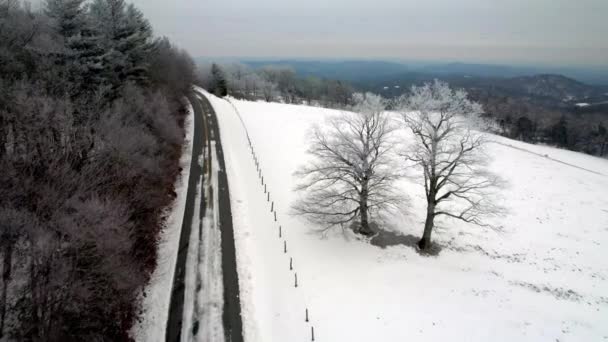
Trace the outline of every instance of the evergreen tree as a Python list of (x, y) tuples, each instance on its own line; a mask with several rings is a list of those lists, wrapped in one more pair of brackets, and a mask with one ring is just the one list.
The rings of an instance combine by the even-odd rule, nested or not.
[(46, 0), (45, 14), (54, 21), (54, 28), (60, 35), (66, 38), (72, 37), (80, 34), (80, 33), (85, 21), (83, 4), (84, 0)]
[(147, 57), (151, 50), (152, 46), (152, 30), (149, 23), (138, 9), (132, 5), (126, 7), (123, 29), (117, 40), (117, 48), (126, 58), (126, 63), (124, 75), (127, 80), (136, 82), (141, 84), (148, 82), (148, 68)]
[(569, 145), (568, 136), (568, 125), (566, 119), (562, 116), (558, 122), (551, 128), (551, 135), (552, 139), (558, 146), (565, 147)]
[(594, 135), (595, 135), (595, 139), (597, 147), (596, 149), (596, 153), (600, 156), (604, 156), (606, 152), (608, 144), (608, 131), (601, 121), (598, 126), (598, 128)]
[(126, 5), (124, 0), (94, 0), (90, 7), (90, 14), (96, 30), (100, 36), (100, 44), (105, 52), (102, 57), (104, 68), (103, 78), (111, 90), (111, 98), (117, 95), (128, 80), (145, 86), (149, 81), (149, 64), (147, 58), (153, 47), (151, 26), (140, 11), (132, 5)]
[(211, 90), (216, 96), (225, 97), (228, 93), (227, 88), (227, 84), (225, 76), (221, 68), (217, 64), (213, 63), (211, 68), (212, 80)]
[(118, 49), (118, 42), (125, 23), (125, 4), (123, 0), (95, 0), (91, 3), (89, 12), (91, 17), (94, 29), (99, 36), (99, 45), (104, 50), (104, 54), (100, 57), (103, 68), (101, 75), (103, 82), (108, 88), (108, 97), (113, 99), (117, 97), (123, 84), (125, 71), (127, 63), (125, 55)]
[(62, 66), (61, 78), (63, 83), (55, 88), (61, 88), (64, 93), (68, 93), (73, 99), (82, 94), (96, 91), (103, 83), (102, 74), (104, 49), (100, 42), (100, 36), (90, 22), (84, 0), (46, 0), (45, 14), (52, 19), (52, 27), (62, 40), (62, 50), (54, 55), (55, 64)]
[(516, 132), (515, 137), (521, 140), (526, 141), (532, 141), (534, 137), (535, 133), (534, 128), (534, 124), (528, 117), (522, 116), (516, 122)]

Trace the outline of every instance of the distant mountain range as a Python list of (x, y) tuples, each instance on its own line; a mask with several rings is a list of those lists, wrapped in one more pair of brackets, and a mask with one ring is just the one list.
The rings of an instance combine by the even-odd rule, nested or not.
[(608, 85), (608, 67), (602, 68), (544, 67), (462, 63), (426, 63), (422, 62), (408, 63), (403, 63), (387, 61), (376, 61), (354, 60), (338, 61), (324, 60), (320, 61), (289, 59), (291, 60), (242, 60), (242, 62), (253, 67), (258, 67), (266, 65), (273, 65), (290, 66), (299, 74), (303, 76), (313, 76), (350, 81), (354, 83), (366, 81), (383, 79), (394, 76), (409, 74), (410, 79), (416, 75), (426, 78), (430, 76), (438, 77), (453, 76), (462, 76), (500, 78), (509, 78), (542, 74), (559, 74), (592, 85)]
[(506, 97), (524, 104), (538, 107), (544, 110), (554, 110), (570, 112), (599, 112), (608, 114), (608, 70), (595, 70), (591, 68), (566, 68), (530, 67), (461, 63), (430, 63), (418, 62), (409, 64), (387, 61), (339, 60), (237, 60), (218, 60), (218, 62), (238, 62), (257, 68), (270, 65), (292, 67), (300, 77), (315, 77), (347, 81), (360, 91), (371, 91), (389, 98), (401, 95), (412, 86), (439, 79), (447, 82), (453, 87), (466, 89), (474, 98), (487, 103)]

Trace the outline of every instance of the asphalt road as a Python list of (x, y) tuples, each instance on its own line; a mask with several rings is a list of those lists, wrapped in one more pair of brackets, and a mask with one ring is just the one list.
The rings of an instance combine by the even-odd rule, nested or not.
[(194, 126), (192, 154), (189, 179), (186, 198), (186, 202), (183, 221), (180, 234), (179, 247), (176, 264), (172, 289), (171, 298), (165, 338), (166, 341), (180, 341), (183, 316), (184, 296), (185, 288), (184, 283), (189, 241), (191, 232), (195, 206), (196, 188), (197, 185), (202, 186), (202, 167), (197, 163), (207, 142), (203, 139), (202, 124), (203, 116), (199, 101), (195, 96), (188, 96), (189, 100), (192, 104), (194, 108), (194, 118), (193, 122)]
[[(207, 99), (202, 95), (203, 101), (193, 94), (188, 97), (193, 106), (194, 112), (194, 137), (192, 153), (192, 158), (183, 223), (180, 235), (179, 247), (166, 332), (166, 341), (176, 342), (181, 340), (181, 336), (184, 302), (184, 286), (186, 263), (195, 207), (196, 187), (201, 186), (200, 193), (203, 194), (203, 177), (209, 177), (211, 170), (211, 140), (215, 140), (216, 153), (219, 165), (218, 176), (218, 190), (218, 199), (221, 236), (223, 281), (224, 293), (223, 324), (227, 342), (243, 342), (242, 327), (234, 238), (229, 192), (219, 128), (215, 112)], [(206, 199), (202, 198), (201, 202), (202, 208), (200, 216), (204, 216), (204, 211), (206, 207)], [(197, 162), (202, 154), (205, 149), (203, 168)]]
[(203, 96), (202, 105), (205, 110), (205, 113), (209, 113), (207, 124), (211, 134), (208, 137), (215, 137), (215, 143), (217, 159), (219, 165), (218, 176), (218, 198), (220, 225), (221, 232), (222, 264), (224, 292), (224, 302), (223, 319), (224, 329), (226, 336), (226, 342), (243, 342), (238, 276), (236, 265), (236, 260), (234, 235), (229, 190), (222, 146), (220, 136), (220, 132), (215, 111), (205, 96)]

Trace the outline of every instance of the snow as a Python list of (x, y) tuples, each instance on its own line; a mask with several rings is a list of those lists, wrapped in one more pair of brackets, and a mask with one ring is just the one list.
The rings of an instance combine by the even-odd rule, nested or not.
[[(181, 341), (224, 342), (224, 335), (222, 319), (223, 299), (223, 292), (221, 260), (221, 243), (217, 209), (217, 191), (211, 191), (211, 188), (217, 189), (217, 171), (218, 167), (215, 157), (215, 147), (212, 141), (212, 179), (205, 179), (203, 185), (197, 184), (197, 193), (195, 199), (195, 206), (186, 264), (184, 308), (181, 335)], [(208, 199), (212, 193), (214, 198), (205, 202), (206, 207), (205, 216), (201, 218), (203, 205), (200, 189), (204, 189), (204, 196)], [(202, 154), (198, 164), (203, 165), (203, 158)]]
[(191, 340), (203, 342), (224, 342), (224, 333), (222, 320), (223, 308), (223, 277), (222, 268), (221, 233), (219, 229), (218, 196), (218, 184), (217, 173), (219, 168), (215, 151), (215, 142), (211, 141), (212, 161), (212, 180), (205, 180), (204, 188), (207, 192), (205, 198), (213, 197), (207, 204), (207, 209), (201, 224), (202, 229), (200, 239), (196, 245), (198, 249), (198, 258), (195, 262), (198, 266), (198, 280), (200, 284), (195, 304), (196, 312), (195, 316), (199, 323), (198, 334)]
[[(198, 255), (200, 247), (199, 242), (199, 235), (200, 215), (202, 204), (200, 180), (197, 183), (192, 223), (188, 246), (188, 250), (186, 258), (184, 285), (184, 297), (182, 323), (180, 337), (182, 342), (193, 341), (193, 327), (196, 319), (195, 314), (195, 306), (196, 290), (198, 278)], [(197, 162), (201, 165), (203, 164), (202, 154)]]
[(131, 330), (131, 335), (137, 341), (164, 341), (173, 282), (181, 229), (184, 214), (192, 153), (194, 127), (193, 126), (193, 106), (188, 102), (187, 113), (184, 124), (185, 130), (185, 140), (181, 158), (179, 162), (182, 170), (175, 184), (175, 191), (177, 195), (171, 207), (166, 210), (167, 217), (165, 226), (160, 235), (160, 241), (158, 249), (158, 265), (151, 277), (150, 283), (146, 286), (139, 298), (141, 314)]
[(591, 105), (588, 103), (576, 103), (575, 105), (578, 107), (586, 107)]
[[(211, 171), (211, 178), (204, 178), (203, 184), (197, 183), (197, 190), (186, 264), (184, 303), (181, 337), (181, 341), (186, 342), (194, 341), (207, 342), (225, 342), (222, 318), (223, 308), (223, 277), (221, 261), (221, 233), (219, 229), (218, 196), (218, 183), (217, 174), (219, 166), (217, 162), (214, 137), (212, 133), (210, 144), (210, 148), (212, 156)], [(204, 159), (207, 152), (206, 147), (198, 160), (199, 165), (204, 168)], [(205, 215), (202, 215), (203, 205), (206, 206)]]
[[(220, 99), (207, 94), (218, 115), (229, 182), (235, 235), (245, 341), (310, 341), (310, 327), (314, 325), (316, 341), (430, 341), (447, 340), (486, 341), (586, 341), (608, 339), (608, 197), (608, 161), (582, 154), (495, 137), (487, 152), (494, 157), (490, 167), (509, 182), (502, 192), (503, 204), (509, 210), (506, 215), (491, 222), (503, 228), (499, 232), (451, 220), (441, 221), (432, 238), (444, 248), (437, 257), (420, 256), (413, 248), (399, 245), (383, 249), (347, 234), (337, 231), (322, 237), (307, 221), (289, 215), (291, 203), (295, 200), (293, 172), (306, 160), (306, 135), (309, 127), (338, 111), (304, 106)], [(420, 236), (424, 218), (424, 189), (408, 178), (398, 184), (411, 198), (409, 214), (395, 219), (391, 228), (405, 235)], [(277, 213), (278, 222), (274, 222), (252, 155), (243, 123), (247, 128)], [(294, 272), (289, 270), (289, 256), (293, 259), (299, 287), (294, 287)], [(305, 307), (310, 311), (310, 322), (304, 322)], [(283, 253), (283, 238), (287, 241), (288, 253)], [(282, 227), (282, 238), (278, 238), (278, 224)]]

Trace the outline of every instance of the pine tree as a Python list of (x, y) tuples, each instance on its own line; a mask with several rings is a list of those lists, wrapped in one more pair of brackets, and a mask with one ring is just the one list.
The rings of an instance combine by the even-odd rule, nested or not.
[(126, 5), (123, 0), (94, 0), (90, 7), (90, 14), (95, 24), (95, 28), (100, 36), (100, 43), (105, 52), (102, 58), (104, 69), (103, 78), (110, 88), (113, 98), (127, 82), (131, 81), (143, 85), (147, 84), (149, 80), (149, 65), (146, 58), (152, 49), (152, 30), (149, 23), (138, 9), (131, 5)]
[(55, 30), (62, 36), (66, 38), (72, 37), (78, 35), (80, 33), (85, 21), (83, 4), (84, 0), (46, 0), (45, 14), (54, 21)]
[(124, 71), (126, 80), (133, 81), (137, 83), (144, 84), (148, 82), (148, 69), (147, 56), (151, 50), (152, 29), (149, 23), (140, 11), (131, 4), (126, 9), (124, 26), (117, 42), (117, 48), (126, 58), (126, 66)]
[(551, 136), (553, 140), (558, 146), (565, 147), (569, 146), (568, 131), (568, 123), (563, 115), (558, 122), (551, 128)]
[(227, 84), (225, 76), (222, 70), (217, 64), (213, 63), (211, 70), (212, 76), (212, 80), (211, 91), (217, 96), (223, 97), (228, 95)]
[(108, 87), (108, 98), (115, 98), (118, 96), (124, 77), (127, 62), (124, 54), (119, 51), (117, 47), (119, 38), (125, 22), (125, 4), (123, 0), (94, 0), (90, 6), (89, 14), (90, 14), (95, 32), (99, 35), (99, 44), (104, 52), (101, 58), (103, 69), (100, 76), (104, 85)]

